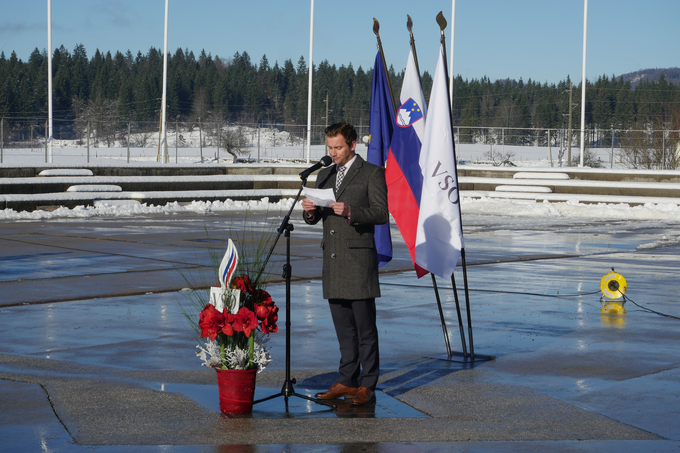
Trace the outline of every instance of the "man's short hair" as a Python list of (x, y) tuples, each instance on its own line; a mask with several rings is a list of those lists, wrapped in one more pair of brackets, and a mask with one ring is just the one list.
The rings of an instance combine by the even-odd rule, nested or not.
[(340, 134), (343, 136), (347, 145), (351, 147), (353, 142), (356, 142), (358, 135), (354, 127), (351, 123), (347, 122), (339, 122), (341, 123), (336, 123), (329, 126), (325, 129), (325, 133), (326, 137), (334, 137)]

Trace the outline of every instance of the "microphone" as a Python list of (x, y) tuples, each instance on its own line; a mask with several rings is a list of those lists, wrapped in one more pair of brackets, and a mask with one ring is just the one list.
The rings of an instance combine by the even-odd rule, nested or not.
[(312, 173), (318, 170), (323, 167), (326, 167), (332, 164), (333, 160), (330, 156), (323, 156), (318, 163), (317, 163), (300, 173), (299, 175), (302, 180), (306, 180), (310, 175)]

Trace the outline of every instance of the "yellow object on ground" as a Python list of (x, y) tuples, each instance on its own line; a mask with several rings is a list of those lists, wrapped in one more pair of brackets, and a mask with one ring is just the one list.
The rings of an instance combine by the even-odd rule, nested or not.
[(600, 286), (603, 294), (607, 297), (611, 299), (617, 299), (622, 298), (625, 293), (627, 288), (627, 284), (625, 279), (622, 275), (615, 272), (612, 272), (607, 274), (602, 277)]

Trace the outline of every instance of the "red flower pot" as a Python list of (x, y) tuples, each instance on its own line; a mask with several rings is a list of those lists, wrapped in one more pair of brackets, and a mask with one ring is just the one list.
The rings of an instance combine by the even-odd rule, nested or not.
[(227, 414), (244, 414), (252, 412), (256, 380), (257, 368), (249, 370), (226, 370), (216, 369), (217, 377), (221, 412)]

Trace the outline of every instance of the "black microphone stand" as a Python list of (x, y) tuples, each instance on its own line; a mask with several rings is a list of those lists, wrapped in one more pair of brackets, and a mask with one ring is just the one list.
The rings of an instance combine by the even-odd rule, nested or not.
[(283, 272), (282, 276), (286, 281), (286, 303), (285, 318), (286, 337), (285, 380), (280, 392), (255, 401), (253, 404), (257, 404), (277, 397), (284, 396), (286, 409), (288, 411), (288, 397), (294, 396), (328, 406), (334, 409), (337, 408), (336, 404), (321, 400), (302, 394), (295, 392), (294, 387), (296, 380), (291, 378), (290, 356), (291, 334), (291, 324), (290, 320), (291, 304), (291, 272), (292, 268), (290, 262), (290, 233), (295, 228), (289, 221), (293, 210), (307, 182), (307, 178), (301, 175), (302, 182), (296, 197), (287, 214), (284, 218), (278, 230), (277, 235), (262, 268), (262, 273), (267, 264), (275, 248), (282, 233), (284, 233), (286, 240), (286, 263), (283, 267)]

